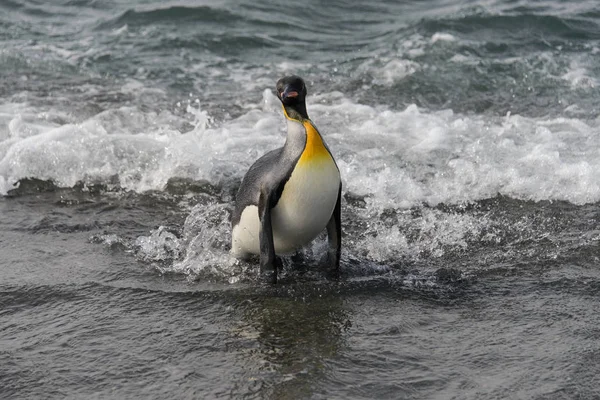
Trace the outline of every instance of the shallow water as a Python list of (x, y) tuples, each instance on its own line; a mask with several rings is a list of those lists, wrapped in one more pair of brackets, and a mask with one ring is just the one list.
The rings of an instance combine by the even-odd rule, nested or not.
[[(11, 0), (0, 3), (0, 293), (0, 394), (2, 398), (379, 398), (449, 399), (512, 398), (564, 399), (597, 397), (600, 372), (597, 310), (599, 305), (600, 99), (600, 9), (596, 2), (526, 1), (443, 1), (356, 4), (350, 1), (294, 3), (254, 2), (57, 1), (50, 5), (33, 0)], [(342, 171), (344, 244), (341, 279), (331, 280), (324, 269), (324, 237), (285, 262), (281, 282), (274, 287), (258, 281), (256, 263), (236, 261), (229, 256), (229, 218), (235, 192), (244, 173), (258, 156), (284, 143), (284, 122), (273, 89), (277, 78), (295, 72), (308, 81), (308, 112), (325, 137)]]

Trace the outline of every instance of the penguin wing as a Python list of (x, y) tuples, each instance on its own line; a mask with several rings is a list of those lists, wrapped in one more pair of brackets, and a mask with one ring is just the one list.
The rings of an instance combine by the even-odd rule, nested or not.
[(265, 190), (272, 194), (273, 203), (272, 208), (276, 205), (281, 195), (284, 186), (291, 175), (300, 156), (299, 155), (293, 160), (289, 160), (284, 155), (283, 148), (279, 148), (267, 153), (257, 160), (250, 168), (244, 177), (241, 184), (236, 197), (236, 203), (234, 212), (232, 216), (232, 226), (238, 225), (243, 211), (247, 206), (252, 205), (258, 206), (261, 192), (261, 190)]

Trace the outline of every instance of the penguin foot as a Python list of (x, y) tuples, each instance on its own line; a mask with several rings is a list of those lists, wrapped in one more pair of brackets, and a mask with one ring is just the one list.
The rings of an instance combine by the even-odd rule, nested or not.
[(329, 267), (328, 274), (327, 274), (330, 279), (336, 279), (336, 280), (340, 278), (340, 259), (338, 254), (333, 253), (333, 254), (330, 252), (327, 257), (327, 266)]
[(339, 268), (332, 268), (334, 269), (329, 269), (327, 273), (327, 278), (331, 280), (339, 280), (341, 276)]
[(272, 284), (276, 284), (278, 279), (278, 271), (283, 271), (283, 264), (280, 257), (275, 256), (272, 262), (270, 263), (261, 264), (260, 269), (260, 281), (267, 282)]

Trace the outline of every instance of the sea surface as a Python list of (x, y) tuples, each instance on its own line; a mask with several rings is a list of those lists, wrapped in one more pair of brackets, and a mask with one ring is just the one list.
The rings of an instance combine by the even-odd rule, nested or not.
[[(210, 0), (0, 0), (0, 399), (592, 399), (600, 396), (600, 2), (593, 0), (350, 1)], [(272, 286), (257, 278), (257, 261), (241, 262), (229, 256), (230, 216), (236, 191), (247, 168), (261, 155), (284, 144), (285, 122), (273, 87), (286, 73), (304, 76), (308, 87), (307, 110), (335, 155), (343, 180), (343, 247), (340, 279), (329, 278), (325, 264), (326, 239), (322, 237), (285, 262), (281, 282)]]

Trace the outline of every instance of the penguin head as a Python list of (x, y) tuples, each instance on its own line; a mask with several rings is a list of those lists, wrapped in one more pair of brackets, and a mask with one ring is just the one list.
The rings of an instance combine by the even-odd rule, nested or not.
[(307, 93), (305, 82), (298, 76), (293, 75), (281, 78), (277, 83), (276, 88), (278, 98), (280, 99), (287, 114), (288, 118), (297, 119), (309, 119), (306, 110), (305, 100)]
[(292, 106), (304, 102), (307, 93), (306, 86), (302, 78), (298, 76), (293, 75), (281, 78), (277, 83), (276, 88), (278, 97), (285, 106)]

